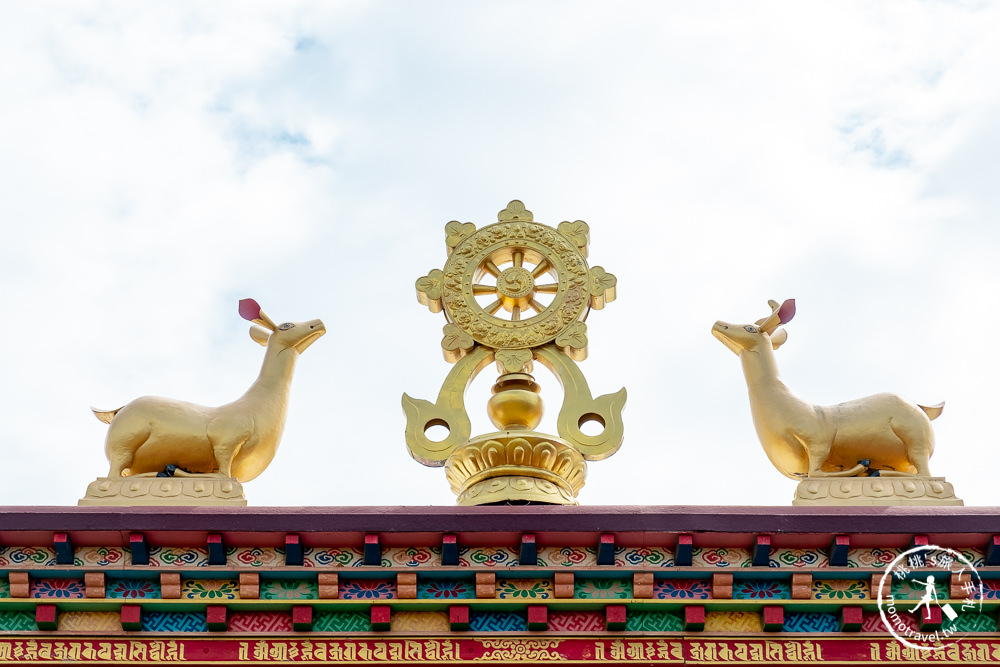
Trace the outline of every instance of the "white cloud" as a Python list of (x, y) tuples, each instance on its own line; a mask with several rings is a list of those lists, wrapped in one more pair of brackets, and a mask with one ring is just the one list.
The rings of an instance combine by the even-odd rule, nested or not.
[[(0, 393), (9, 429), (1, 441), (24, 476), (0, 492), (0, 504), (71, 504), (103, 469), (103, 427), (86, 412), (89, 402), (110, 408), (147, 392), (218, 404), (236, 398), (254, 377), (261, 356), (234, 312), (237, 299), (252, 295), (277, 319), (325, 318), (330, 331), (300, 361), (283, 447), (269, 471), (246, 488), (252, 504), (446, 504), (452, 501), (442, 472), (417, 466), (405, 453), (400, 393), (433, 399), (448, 370), (437, 349), (443, 320), (415, 303), (412, 281), (445, 261), (442, 224), (454, 218), (488, 224), (510, 198), (521, 198), (543, 223), (582, 218), (592, 225), (592, 261), (618, 275), (620, 299), (590, 318), (592, 354), (583, 367), (596, 394), (628, 387), (627, 443), (613, 459), (592, 464), (585, 503), (787, 503), (792, 489), (766, 461), (754, 436), (738, 361), (708, 333), (715, 319), (757, 320), (767, 299), (796, 297), (800, 308), (778, 362), (789, 384), (806, 398), (824, 404), (891, 389), (927, 403), (947, 399), (932, 469), (950, 479), (970, 504), (991, 504), (987, 481), (990, 429), (991, 378), (999, 371), (986, 331), (996, 329), (996, 124), (997, 8), (933, 3), (717, 5), (265, 3), (250, 5), (111, 5), (23, 6), (0, 29), (5, 68), (0, 72), (1, 285), (9, 326), (0, 335), (10, 382)], [(492, 379), (486, 370), (468, 402), (476, 427), (488, 429), (481, 405)], [(545, 395), (551, 414), (558, 410), (559, 392)]]

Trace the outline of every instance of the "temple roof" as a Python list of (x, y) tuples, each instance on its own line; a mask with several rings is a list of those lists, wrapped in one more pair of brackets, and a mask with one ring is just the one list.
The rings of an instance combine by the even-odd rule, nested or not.
[(773, 545), (798, 548), (826, 546), (831, 535), (851, 535), (855, 545), (905, 546), (914, 534), (926, 535), (932, 543), (938, 535), (950, 545), (979, 546), (1000, 530), (1000, 508), (901, 506), (863, 507), (678, 506), (651, 506), (305, 507), (134, 507), (126, 511), (95, 507), (0, 507), (0, 541), (8, 546), (49, 543), (53, 532), (68, 532), (77, 544), (128, 544), (128, 531), (148, 532), (151, 540), (174, 541), (167, 536), (203, 532), (223, 533), (229, 545), (281, 543), (285, 533), (300, 533), (307, 544), (346, 544), (363, 541), (364, 534), (380, 533), (387, 547), (396, 541), (410, 545), (439, 543), (442, 533), (457, 534), (460, 541), (489, 539), (490, 543), (517, 542), (524, 531), (538, 533), (539, 543), (546, 543), (545, 534), (558, 534), (558, 544), (591, 543), (602, 533), (613, 533), (619, 545), (670, 545), (680, 533), (696, 534), (702, 546), (749, 544), (757, 534), (772, 534)]

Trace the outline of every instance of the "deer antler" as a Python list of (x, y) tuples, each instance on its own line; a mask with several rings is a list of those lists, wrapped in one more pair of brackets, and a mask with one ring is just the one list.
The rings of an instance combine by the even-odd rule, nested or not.
[(772, 309), (772, 313), (767, 317), (757, 321), (756, 323), (762, 331), (768, 334), (772, 334), (777, 327), (790, 321), (795, 315), (795, 299), (789, 299), (780, 304), (773, 300), (768, 300), (768, 304)]
[(257, 302), (254, 299), (249, 298), (239, 301), (239, 312), (240, 316), (247, 320), (273, 331), (277, 330), (277, 325), (266, 315)]

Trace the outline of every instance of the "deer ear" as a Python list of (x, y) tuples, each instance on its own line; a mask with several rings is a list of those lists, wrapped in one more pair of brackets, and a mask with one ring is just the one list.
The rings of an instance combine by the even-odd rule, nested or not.
[(775, 333), (770, 336), (773, 349), (778, 349), (787, 339), (788, 335), (786, 329), (778, 329)]
[(262, 346), (266, 346), (271, 333), (263, 327), (256, 325), (252, 325), (249, 331), (251, 338)]
[(778, 312), (780, 324), (786, 324), (793, 318), (796, 312), (795, 299), (789, 299), (784, 301)]

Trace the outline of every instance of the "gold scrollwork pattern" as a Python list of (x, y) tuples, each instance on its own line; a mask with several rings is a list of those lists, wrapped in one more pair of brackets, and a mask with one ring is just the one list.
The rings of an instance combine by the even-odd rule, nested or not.
[(570, 505), (579, 504), (576, 498), (559, 485), (532, 477), (516, 476), (506, 476), (487, 479), (472, 485), (458, 495), (457, 501), (459, 505), (470, 506), (509, 501), (528, 501), (534, 503)]
[(476, 226), (472, 223), (462, 223), (458, 221), (451, 221), (445, 226), (446, 236), (446, 246), (447, 244), (449, 255), (459, 243), (476, 231)]
[(532, 661), (566, 661), (565, 657), (556, 650), (561, 642), (560, 640), (516, 639), (499, 639), (497, 640), (482, 640), (482, 645), (487, 651), (481, 656), (477, 657), (475, 661), (490, 661), (505, 660), (521, 662)]
[(534, 356), (530, 350), (501, 350), (496, 352), (495, 356), (497, 364), (498, 372), (502, 374), (519, 373), (530, 373), (533, 369), (532, 361)]

